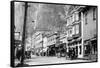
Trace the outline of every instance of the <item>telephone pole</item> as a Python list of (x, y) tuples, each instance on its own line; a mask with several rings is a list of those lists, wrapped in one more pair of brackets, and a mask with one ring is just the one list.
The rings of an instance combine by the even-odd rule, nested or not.
[(24, 15), (24, 20), (23, 29), (22, 42), (22, 56), (21, 63), (23, 66), (24, 63), (25, 55), (24, 51), (25, 53), (25, 40), (26, 34), (25, 36), (26, 31), (26, 27), (27, 15), (27, 11), (28, 7), (29, 7), (27, 2), (26, 1), (24, 6), (25, 8), (24, 12), (25, 10)]

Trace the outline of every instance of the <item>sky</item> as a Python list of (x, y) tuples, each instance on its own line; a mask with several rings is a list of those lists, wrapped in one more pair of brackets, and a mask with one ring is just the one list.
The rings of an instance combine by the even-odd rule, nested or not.
[[(66, 20), (66, 16), (67, 10), (70, 5), (65, 5), (51, 4), (36, 3), (28, 3), (29, 6), (27, 12), (27, 16), (26, 33), (27, 35), (31, 35), (35, 33), (37, 30), (42, 31), (46, 31), (50, 30), (51, 31), (55, 31), (59, 30), (59, 27), (62, 28), (64, 24), (65, 25), (67, 23)], [(22, 35), (23, 29), (24, 15), (25, 10), (24, 6), (24, 2), (19, 2), (15, 3), (15, 22), (16, 32), (21, 32)]]

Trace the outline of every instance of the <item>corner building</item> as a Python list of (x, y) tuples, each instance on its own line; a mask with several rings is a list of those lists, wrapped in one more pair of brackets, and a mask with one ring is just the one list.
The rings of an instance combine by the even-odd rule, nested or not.
[[(66, 26), (67, 30), (66, 30), (68, 34), (67, 38), (68, 42), (68, 51), (74, 51), (76, 59), (77, 58), (84, 58), (86, 53), (87, 52), (84, 52), (88, 49), (89, 51), (97, 50), (94, 48), (96, 47), (95, 45), (93, 50), (90, 50), (87, 48), (86, 50), (86, 48), (84, 44), (85, 44), (84, 41), (88, 39), (95, 38), (93, 37), (97, 36), (97, 34), (96, 29), (97, 31), (96, 26), (96, 18), (94, 21), (93, 18), (96, 17), (96, 7), (84, 6), (70, 6), (69, 10), (68, 11), (67, 18), (66, 16), (67, 20), (67, 25), (66, 23), (67, 27)], [(92, 43), (91, 46), (92, 48)]]

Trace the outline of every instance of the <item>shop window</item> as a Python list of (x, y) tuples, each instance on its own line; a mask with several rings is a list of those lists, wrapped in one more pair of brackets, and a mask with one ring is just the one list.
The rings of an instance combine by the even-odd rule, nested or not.
[(84, 46), (85, 50), (85, 56), (89, 55), (90, 53), (90, 46), (88, 45), (86, 45)]
[(78, 46), (76, 46), (76, 54), (78, 54)]
[(79, 54), (83, 53), (82, 52), (82, 48), (81, 45), (79, 46), (80, 52)]
[(80, 39), (79, 44), (81, 44), (82, 40), (81, 41)]

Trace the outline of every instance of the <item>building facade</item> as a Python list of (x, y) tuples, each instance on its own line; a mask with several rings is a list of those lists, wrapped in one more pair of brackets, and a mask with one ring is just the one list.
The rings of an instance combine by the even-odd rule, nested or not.
[(54, 32), (50, 32), (47, 36), (47, 48), (48, 46), (47, 56), (55, 56), (56, 54), (56, 49), (55, 44), (56, 46), (56, 40), (57, 34)]
[(25, 44), (25, 51), (30, 51), (32, 46), (32, 39), (30, 35), (29, 37), (26, 37), (28, 38), (24, 41), (26, 41)]
[(95, 57), (96, 59), (97, 57), (97, 7), (95, 6), (91, 7), (86, 7), (84, 10), (86, 11), (83, 11), (83, 21), (84, 21), (83, 26), (84, 30), (83, 28), (83, 35), (84, 49), (84, 57), (91, 55)]
[(43, 47), (43, 36), (42, 32), (36, 32), (33, 36), (33, 47), (35, 51), (35, 54), (39, 55), (37, 56), (41, 55), (40, 52), (42, 51)]
[[(84, 41), (92, 38), (95, 36), (97, 36), (96, 21), (96, 17), (95, 19), (96, 15), (96, 8), (95, 7), (91, 7), (87, 6), (88, 7), (84, 6), (70, 6), (67, 16), (67, 25), (66, 30), (68, 34), (67, 37), (68, 43), (69, 51), (73, 51), (75, 53), (75, 57), (78, 58), (83, 58), (85, 54), (85, 50), (87, 48), (83, 46), (86, 46), (84, 45)], [(95, 48), (94, 50), (96, 50)]]
[(83, 23), (81, 10), (85, 7), (83, 6), (70, 6), (69, 11), (67, 17), (67, 34), (68, 32), (67, 40), (69, 41), (68, 48), (69, 46), (69, 51), (71, 51), (75, 53), (75, 57), (80, 58), (82, 57), (83, 53), (82, 46), (83, 48), (82, 43), (82, 34), (81, 36), (82, 30), (82, 26), (81, 28), (82, 23)]

